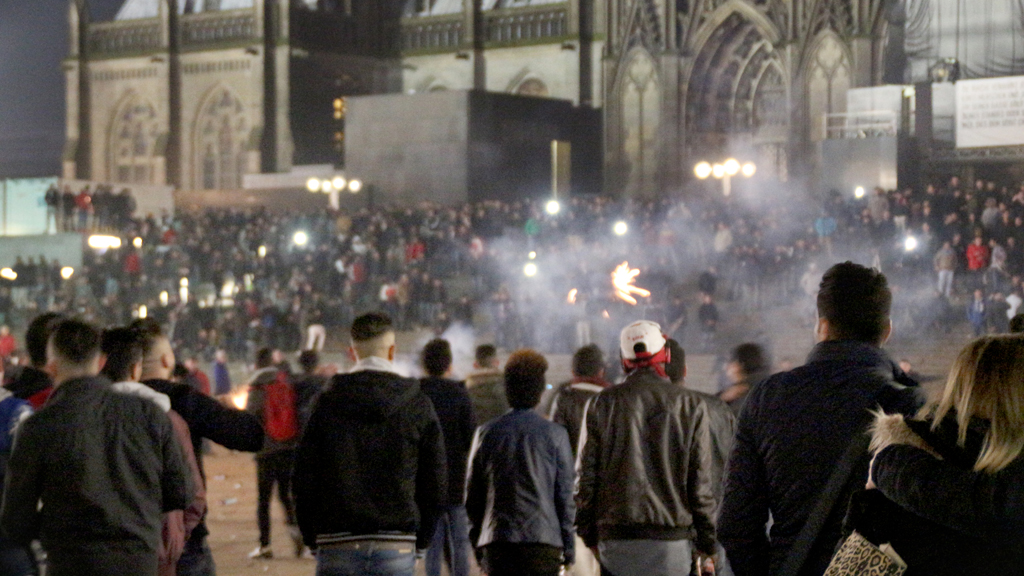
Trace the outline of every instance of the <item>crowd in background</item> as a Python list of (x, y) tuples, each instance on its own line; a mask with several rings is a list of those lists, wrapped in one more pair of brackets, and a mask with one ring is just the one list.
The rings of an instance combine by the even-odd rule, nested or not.
[[(12, 267), (18, 278), (0, 281), (0, 321), (15, 325), (43, 310), (71, 311), (85, 318), (122, 323), (144, 312), (170, 326), (176, 347), (209, 359), (220, 348), (236, 359), (248, 357), (261, 345), (288, 350), (324, 345), (325, 336), (367, 310), (382, 309), (394, 317), (400, 329), (427, 327), (439, 333), (454, 321), (471, 325), (508, 351), (524, 345), (564, 354), (592, 340), (607, 348), (623, 319), (639, 315), (665, 325), (680, 342), (700, 335), (700, 346), (710, 351), (715, 347), (714, 333), (722, 317), (802, 300), (811, 319), (810, 300), (824, 259), (851, 259), (873, 264), (891, 277), (895, 292), (894, 321), (900, 328), (950, 327), (962, 321), (975, 289), (982, 290), (971, 314), (977, 330), (999, 330), (1021, 301), (1020, 275), (1024, 270), (1024, 187), (1010, 188), (983, 181), (968, 185), (955, 178), (920, 190), (870, 191), (861, 197), (833, 191), (816, 204), (779, 192), (681, 200), (674, 198), (620, 201), (598, 197), (575, 197), (552, 215), (542, 201), (486, 202), (450, 207), (430, 206), (303, 214), (214, 209), (128, 219), (125, 210), (133, 204), (129, 191), (98, 190), (69, 221), (84, 230), (116, 229), (123, 242), (119, 249), (87, 250), (83, 266), (65, 279), (62, 263), (26, 254)], [(615, 297), (609, 273), (625, 260), (640, 272), (635, 284), (652, 292), (635, 307)], [(53, 190), (55, 213), (68, 214), (68, 193)], [(535, 276), (523, 274), (528, 263), (534, 263)]]

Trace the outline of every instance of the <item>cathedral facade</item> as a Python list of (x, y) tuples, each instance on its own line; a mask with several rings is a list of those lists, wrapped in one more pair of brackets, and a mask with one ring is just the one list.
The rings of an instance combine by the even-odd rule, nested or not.
[(645, 196), (679, 188), (692, 176), (694, 162), (735, 156), (758, 163), (759, 174), (782, 181), (814, 173), (817, 144), (824, 138), (824, 115), (845, 112), (847, 89), (880, 84), (885, 80), (893, 1), (877, 0), (410, 0), (402, 5), (360, 0), (128, 0), (113, 22), (88, 23), (86, 0), (73, 0), (70, 11), (72, 51), (65, 65), (68, 82), (68, 139), (64, 156), (65, 176), (120, 182), (168, 183), (191, 189), (237, 188), (246, 173), (287, 171), (294, 164), (343, 163), (344, 140), (345, 96), (383, 93), (473, 89), (561, 99), (602, 110), (606, 193)]

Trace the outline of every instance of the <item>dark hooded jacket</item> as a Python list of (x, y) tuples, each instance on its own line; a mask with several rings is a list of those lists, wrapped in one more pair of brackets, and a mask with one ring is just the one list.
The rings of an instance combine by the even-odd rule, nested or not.
[(418, 550), (428, 547), (440, 508), (446, 497), (446, 457), (440, 425), (431, 401), (421, 390), (417, 381), (384, 371), (367, 370), (334, 377), (317, 402), (299, 446), (293, 483), (298, 521), (305, 543), (311, 547), (367, 538), (415, 541)]

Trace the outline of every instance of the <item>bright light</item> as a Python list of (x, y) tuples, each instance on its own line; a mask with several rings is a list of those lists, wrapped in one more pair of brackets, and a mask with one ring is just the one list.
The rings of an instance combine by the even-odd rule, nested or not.
[(711, 176), (713, 169), (710, 163), (703, 161), (694, 166), (694, 172), (698, 179), (706, 179)]
[(865, 196), (866, 192), (864, 188), (865, 187), (859, 186), (855, 188), (854, 194), (855, 198), (860, 199), (861, 199)]
[(560, 211), (561, 207), (559, 202), (556, 200), (551, 200), (547, 202), (545, 207), (546, 211), (549, 215), (557, 215)]
[(166, 291), (162, 291), (159, 295), (159, 299), (162, 306), (167, 306), (169, 302), (169, 293)]
[(524, 273), (527, 277), (535, 277), (538, 271), (537, 265), (531, 262), (526, 264), (523, 269)]
[(183, 277), (180, 279), (179, 286), (187, 288), (189, 285), (189, 281), (187, 277)]
[(306, 183), (307, 190), (312, 193), (315, 193), (319, 191), (321, 186), (319, 179), (315, 178), (309, 178)]
[(70, 279), (74, 273), (74, 269), (71, 267), (63, 267), (60, 272), (61, 277), (66, 280)]
[(624, 262), (612, 272), (612, 283), (616, 291), (616, 296), (624, 301), (636, 305), (638, 301), (631, 295), (635, 294), (644, 297), (649, 297), (651, 293), (649, 291), (634, 285), (636, 278), (640, 273), (640, 269), (630, 269), (628, 262)]
[(575, 304), (577, 299), (578, 291), (575, 287), (568, 292), (567, 302), (570, 304)]
[(258, 255), (260, 258), (264, 258), (266, 255), (267, 251), (266, 246), (262, 245), (260, 246), (259, 246), (257, 251)]
[(722, 179), (726, 174), (725, 167), (721, 164), (715, 164), (712, 169), (712, 175), (717, 179)]
[(734, 176), (739, 173), (741, 167), (739, 162), (735, 158), (730, 158), (723, 164), (726, 175), (727, 174), (730, 176)]
[(135, 237), (133, 241), (133, 247), (141, 249), (143, 244), (143, 239), (140, 237)]
[(530, 260), (534, 260), (537, 258), (537, 254), (535, 251), (531, 251), (528, 255), (528, 256)]
[(628, 231), (628, 226), (624, 221), (619, 221), (614, 224), (613, 229), (614, 234), (621, 236), (625, 235)]
[(243, 410), (246, 408), (248, 396), (248, 390), (246, 389), (238, 392), (232, 395), (231, 400), (238, 410)]
[(189, 290), (187, 286), (182, 286), (179, 290), (179, 297), (182, 302), (188, 302), (189, 298)]
[(913, 236), (908, 236), (904, 242), (904, 247), (907, 252), (912, 252), (916, 250), (919, 245), (919, 241)]
[(148, 313), (148, 309), (146, 305), (140, 305), (138, 309), (138, 318), (143, 319), (147, 318)]
[(99, 250), (114, 248), (121, 248), (122, 242), (119, 237), (106, 235), (91, 235), (88, 239), (87, 243), (91, 248)]
[(0, 270), (0, 278), (2, 278), (13, 281), (17, 279), (17, 274), (10, 268), (4, 268)]
[(326, 179), (321, 182), (321, 191), (325, 193), (330, 193), (333, 189), (333, 185), (331, 180)]
[(357, 179), (353, 179), (349, 181), (348, 187), (351, 193), (358, 193), (362, 189), (363, 183)]
[(757, 169), (755, 163), (745, 163), (741, 169), (741, 173), (746, 177), (751, 177), (755, 175)]
[(296, 231), (293, 237), (293, 241), (295, 245), (300, 246), (305, 246), (308, 242), (309, 239), (307, 234), (303, 231)]
[(347, 182), (345, 178), (341, 176), (336, 176), (332, 181), (333, 188), (340, 191), (345, 189)]

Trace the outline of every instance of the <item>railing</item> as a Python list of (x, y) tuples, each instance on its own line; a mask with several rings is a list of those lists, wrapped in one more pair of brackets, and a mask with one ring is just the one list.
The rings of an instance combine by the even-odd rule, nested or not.
[(833, 140), (881, 137), (886, 136), (897, 136), (899, 128), (899, 114), (895, 111), (872, 111), (840, 114), (824, 114), (824, 138)]
[(511, 10), (506, 13), (496, 14), (492, 13), (485, 16), (486, 41), (494, 43), (508, 43), (560, 37), (567, 35), (567, 9), (561, 8), (556, 10), (533, 11), (527, 12), (516, 10)]
[(442, 49), (453, 49), (459, 47), (463, 41), (463, 24), (461, 18), (457, 19), (433, 20), (419, 21), (415, 18), (408, 20), (402, 28), (402, 49), (408, 51)]
[(159, 50), (162, 46), (161, 29), (158, 19), (144, 22), (111, 22), (99, 23), (91, 25), (89, 31), (89, 44), (91, 53), (97, 55), (110, 55), (132, 53), (142, 53)]
[(242, 42), (257, 38), (256, 21), (255, 16), (251, 10), (240, 10), (226, 13), (211, 12), (182, 16), (182, 47), (191, 47), (230, 42)]

